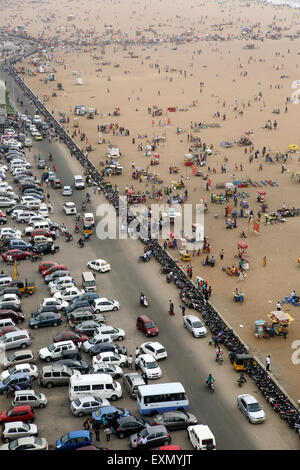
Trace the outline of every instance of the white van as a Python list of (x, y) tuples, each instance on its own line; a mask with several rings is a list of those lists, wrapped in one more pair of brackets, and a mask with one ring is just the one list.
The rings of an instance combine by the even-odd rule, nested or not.
[(114, 401), (122, 397), (122, 390), (121, 385), (117, 382), (108, 374), (87, 374), (89, 375), (73, 376), (70, 378), (69, 389), (69, 397), (71, 401), (76, 400), (79, 396), (83, 396), (89, 394), (101, 398), (105, 398), (110, 399)]
[(41, 201), (37, 199), (29, 201), (26, 202), (25, 200), (24, 205), (25, 205), (30, 209), (39, 209), (41, 205)]
[(82, 176), (80, 175), (75, 175), (74, 178), (74, 185), (76, 189), (83, 189), (85, 188), (85, 184)]
[(50, 229), (50, 225), (48, 221), (42, 221), (38, 222), (34, 222), (33, 225), (33, 231), (40, 229), (50, 230), (48, 229)]
[(207, 425), (192, 425), (187, 428), (188, 437), (191, 443), (196, 450), (216, 450), (216, 443), (215, 438), (210, 429)]
[(4, 277), (0, 277), (0, 289), (8, 285), (12, 282), (12, 278), (8, 276)]
[(84, 213), (83, 222), (84, 225), (90, 225), (94, 226), (95, 224), (95, 219), (93, 213)]
[(95, 292), (96, 288), (96, 284), (95, 279), (93, 273), (89, 272), (83, 272), (82, 275), (82, 285), (83, 289), (87, 292)]

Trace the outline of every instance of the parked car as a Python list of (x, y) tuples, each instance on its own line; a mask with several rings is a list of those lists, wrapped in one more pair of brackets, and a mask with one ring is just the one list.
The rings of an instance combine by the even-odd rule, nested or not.
[(41, 360), (45, 360), (47, 362), (58, 359), (62, 357), (62, 353), (63, 351), (67, 351), (78, 352), (78, 350), (75, 345), (72, 341), (64, 341), (60, 342), (54, 343), (46, 347), (40, 349), (38, 355)]
[(83, 360), (65, 359), (61, 359), (55, 362), (58, 364), (61, 364), (66, 366), (67, 367), (72, 370), (74, 369), (78, 371), (82, 374), (86, 374), (89, 373), (89, 365)]
[(95, 260), (90, 261), (87, 263), (87, 267), (98, 272), (103, 272), (101, 273), (107, 272), (111, 270), (111, 268), (110, 264), (106, 261), (102, 259), (97, 259)]
[(13, 353), (5, 357), (2, 364), (4, 368), (9, 368), (7, 367), (13, 366), (17, 364), (32, 363), (35, 361), (35, 357), (32, 351), (28, 349), (29, 350), (16, 351)]
[(70, 369), (63, 364), (59, 364), (56, 362), (52, 364), (43, 367), (39, 377), (39, 384), (44, 387), (49, 388), (56, 386), (70, 385), (69, 384), (70, 377), (75, 376), (81, 375), (79, 371)]
[(160, 378), (162, 376), (162, 372), (157, 362), (153, 356), (149, 354), (143, 354), (139, 356), (139, 366), (142, 371), (146, 374), (147, 378), (152, 379)]
[(116, 413), (118, 413), (120, 418), (121, 417), (126, 416), (131, 416), (131, 412), (128, 409), (111, 406), (103, 406), (96, 411), (92, 413), (92, 420), (95, 421), (99, 421), (102, 425), (103, 421), (104, 416), (108, 421), (114, 418), (115, 418)]
[(110, 404), (108, 400), (104, 398), (103, 399), (101, 398), (95, 397), (91, 395), (84, 395), (79, 397), (75, 400), (71, 402), (71, 410), (74, 415), (77, 416), (82, 417), (80, 416), (88, 415), (97, 410), (101, 407), (104, 406), (110, 406)]
[(197, 424), (198, 420), (195, 416), (185, 411), (170, 411), (168, 412), (161, 413), (154, 416), (152, 421), (153, 425), (163, 425), (170, 430), (187, 429), (188, 426)]
[(10, 376), (11, 376), (18, 373), (28, 373), (32, 380), (33, 380), (38, 377), (38, 371), (37, 366), (29, 363), (26, 363), (22, 364), (17, 364), (13, 366), (10, 366), (8, 369), (1, 373), (1, 380), (4, 380)]
[(103, 352), (93, 357), (93, 365), (95, 365), (99, 362), (105, 362), (105, 363), (114, 365), (119, 366), (122, 368), (126, 366), (127, 362), (127, 358), (125, 355), (121, 355), (114, 352), (109, 351), (107, 352)]
[(5, 347), (6, 350), (11, 349), (17, 348), (21, 347), (23, 349), (30, 345), (32, 341), (27, 331), (28, 330), (22, 330), (18, 332), (13, 332), (7, 333), (4, 335), (0, 337), (0, 346)]
[(101, 363), (101, 362), (90, 368), (89, 372), (90, 374), (101, 373), (107, 374), (111, 375), (114, 379), (117, 379), (123, 377), (123, 371), (121, 367), (109, 364), (104, 363), (106, 362)]
[(79, 332), (68, 331), (66, 331), (56, 335), (53, 339), (53, 341), (54, 343), (62, 341), (71, 340), (75, 345), (82, 344), (86, 341), (88, 340), (88, 339), (87, 335), (78, 333)]
[(146, 342), (148, 343), (143, 343), (139, 348), (141, 353), (153, 355), (152, 356), (157, 360), (163, 359), (167, 357), (167, 352), (166, 350), (160, 343), (156, 342)]
[(81, 431), (73, 431), (65, 434), (58, 439), (55, 444), (55, 450), (75, 450), (81, 447), (91, 445), (92, 443), (92, 439), (90, 435), (89, 431), (83, 430), (79, 430)]
[(85, 301), (89, 302), (90, 305), (93, 304), (93, 301), (99, 298), (99, 295), (93, 292), (85, 292), (77, 298), (76, 298), (72, 301), (72, 305), (74, 301), (74, 303), (77, 303), (81, 301)]
[(96, 356), (103, 352), (114, 352), (118, 354), (125, 355), (127, 355), (127, 348), (124, 346), (119, 345), (110, 341), (104, 341), (106, 342), (98, 343), (96, 344), (89, 349), (89, 354), (91, 357)]
[(139, 437), (144, 437), (148, 440), (146, 444), (139, 444), (138, 438), (138, 434), (132, 434), (129, 439), (130, 446), (134, 449), (140, 446), (143, 446), (143, 448), (149, 448), (161, 445), (168, 445), (171, 441), (171, 437), (167, 430), (165, 426), (160, 425), (158, 426), (148, 426), (143, 430), (139, 433)]
[(7, 251), (4, 253), (2, 253), (2, 257), (4, 261), (8, 261), (10, 259), (14, 260), (18, 260), (29, 259), (31, 256), (30, 252), (26, 251), (22, 251), (18, 249), (12, 249), (8, 251)]
[(64, 301), (69, 301), (73, 299), (75, 297), (82, 294), (84, 291), (81, 289), (76, 288), (78, 287), (72, 286), (74, 287), (69, 287), (61, 291), (54, 294), (54, 297), (57, 299), (66, 300)]
[(31, 450), (29, 451), (37, 450), (41, 451), (42, 450), (48, 450), (48, 444), (45, 438), (41, 438), (33, 436), (28, 436), (30, 437), (24, 437), (17, 439), (13, 441), (8, 444), (5, 444), (0, 447), (0, 450), (7, 450), (11, 451), (16, 450), (20, 451)]
[(147, 385), (146, 384), (142, 376), (138, 373), (128, 373), (123, 376), (123, 383), (125, 388), (128, 392), (131, 398), (136, 398), (136, 394), (139, 386), (143, 385)]
[(114, 430), (114, 434), (115, 434), (121, 439), (136, 433), (140, 433), (143, 430), (148, 426), (151, 424), (142, 418), (133, 416), (125, 416), (120, 418), (117, 421), (117, 426)]
[[(79, 300), (75, 298), (69, 305), (66, 309), (67, 316), (74, 311), (79, 308), (84, 307), (89, 307), (90, 305), (89, 301), (87, 300)], [(91, 310), (92, 312), (92, 309)]]
[(125, 331), (119, 328), (115, 328), (109, 325), (101, 325), (103, 326), (99, 326), (99, 328), (98, 333), (101, 334), (110, 335), (114, 341), (115, 340), (122, 341), (126, 336), (126, 335)]
[(247, 417), (249, 422), (254, 424), (259, 423), (266, 421), (266, 417), (265, 413), (256, 398), (249, 394), (245, 394), (237, 396), (237, 403), (238, 407), (242, 412)]
[(20, 406), (15, 406), (8, 410), (3, 411), (0, 415), (0, 422), (2, 423), (18, 421), (21, 421), (30, 423), (34, 421), (34, 412), (32, 407), (28, 405), (24, 405)]
[(62, 318), (60, 313), (50, 312), (41, 312), (43, 313), (39, 313), (36, 317), (30, 319), (29, 323), (29, 327), (32, 328), (36, 329), (41, 327), (52, 326), (56, 327), (62, 323)]
[(107, 311), (115, 311), (119, 310), (120, 306), (119, 302), (115, 300), (111, 299), (103, 298), (99, 298), (94, 300), (93, 305), (92, 303), (95, 313), (99, 313)]
[(9, 442), (19, 438), (31, 436), (34, 436), (38, 434), (38, 429), (36, 425), (34, 424), (29, 424), (22, 421), (18, 421), (14, 422), (9, 422), (5, 423), (3, 429), (1, 433), (1, 436), (4, 442), (8, 443)]
[(19, 386), (21, 390), (32, 388), (31, 383), (31, 378), (29, 374), (25, 372), (16, 372), (15, 374), (9, 375), (4, 379), (0, 381), (0, 394), (2, 394), (6, 393), (9, 388), (10, 387)]
[(15, 391), (13, 400), (12, 401), (12, 406), (25, 405), (29, 405), (33, 407), (34, 408), (43, 408), (47, 405), (48, 401), (46, 397), (43, 393), (40, 393), (32, 389), (27, 389), (25, 390)]

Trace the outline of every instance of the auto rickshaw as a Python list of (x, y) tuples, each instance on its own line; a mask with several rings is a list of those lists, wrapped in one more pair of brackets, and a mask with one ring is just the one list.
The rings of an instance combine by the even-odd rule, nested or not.
[(82, 232), (84, 237), (88, 236), (89, 237), (91, 236), (93, 232), (92, 227), (91, 225), (86, 224), (84, 225), (83, 226), (83, 232)]
[(74, 118), (74, 126), (75, 128), (79, 126), (79, 119), (78, 118)]
[(10, 284), (11, 287), (18, 287), (21, 293), (26, 295), (32, 295), (35, 291), (35, 282), (30, 280), (30, 281), (26, 279), (24, 285), (23, 281), (17, 280), (13, 280)]
[(191, 255), (184, 250), (182, 250), (180, 251), (181, 259), (182, 261), (189, 262), (191, 261)]
[(286, 332), (288, 332), (289, 324), (294, 321), (293, 317), (287, 313), (286, 313), (282, 311), (274, 311), (267, 315), (267, 316), (270, 320), (273, 328), (276, 335), (283, 335), (284, 330), (284, 328)]
[(237, 372), (245, 371), (246, 369), (250, 368), (255, 365), (256, 365), (256, 362), (252, 356), (248, 354), (236, 354), (234, 358), (233, 366)]

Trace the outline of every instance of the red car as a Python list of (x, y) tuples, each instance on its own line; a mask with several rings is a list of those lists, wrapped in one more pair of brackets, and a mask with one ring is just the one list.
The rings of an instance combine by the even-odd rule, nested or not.
[(55, 238), (55, 232), (52, 232), (48, 230), (44, 229), (37, 229), (33, 231), (30, 237), (31, 238), (33, 239), (36, 236), (42, 235), (48, 238), (56, 239)]
[(62, 264), (58, 264), (58, 265), (53, 266), (48, 269), (43, 271), (42, 274), (43, 277), (45, 277), (53, 272), (57, 271), (58, 270), (67, 270), (67, 268), (66, 266)]
[(21, 406), (16, 406), (8, 410), (4, 411), (0, 414), (0, 422), (4, 423), (6, 422), (10, 422), (21, 421), (30, 423), (34, 421), (34, 412), (31, 406), (27, 405), (23, 405)]
[[(11, 332), (17, 331), (21, 331), (22, 329), (16, 326), (10, 325), (11, 326), (7, 326), (0, 328), (0, 337), (5, 334)], [(30, 337), (30, 330), (26, 330)]]
[(39, 272), (41, 273), (46, 270), (47, 270), (51, 267), (57, 265), (58, 265), (58, 263), (53, 261), (44, 261), (40, 263), (39, 268)]
[(88, 340), (90, 338), (84, 334), (79, 333), (71, 331), (65, 331), (65, 332), (58, 334), (53, 338), (53, 342), (55, 343), (55, 342), (71, 340), (76, 346), (78, 343), (82, 343)]
[(4, 261), (7, 261), (7, 259), (9, 256), (14, 260), (16, 260), (29, 259), (31, 256), (30, 252), (26, 251), (22, 251), (17, 249), (12, 249), (2, 254), (2, 257)]

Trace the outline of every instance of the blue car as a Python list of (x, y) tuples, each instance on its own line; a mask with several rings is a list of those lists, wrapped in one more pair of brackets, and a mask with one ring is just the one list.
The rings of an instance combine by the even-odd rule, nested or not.
[(84, 301), (88, 301), (90, 305), (91, 304), (92, 304), (94, 300), (99, 298), (99, 295), (95, 293), (91, 292), (85, 292), (85, 293), (79, 296), (74, 298), (72, 302)]
[[(124, 408), (119, 408), (112, 406), (102, 406), (96, 411), (92, 413), (93, 422), (94, 421), (100, 421), (102, 425), (103, 420), (104, 416), (106, 418), (108, 422), (112, 419), (123, 417), (131, 416), (131, 413), (128, 409)], [(118, 416), (116, 416), (116, 413), (118, 413)]]
[(73, 431), (65, 434), (58, 439), (55, 444), (55, 450), (75, 450), (81, 447), (88, 446), (92, 444), (92, 440), (89, 431), (83, 430)]
[(9, 387), (17, 386), (20, 387), (20, 390), (28, 389), (32, 389), (32, 384), (30, 375), (26, 372), (18, 372), (16, 373), (8, 376), (7, 378), (0, 382), (0, 394), (6, 393)]

